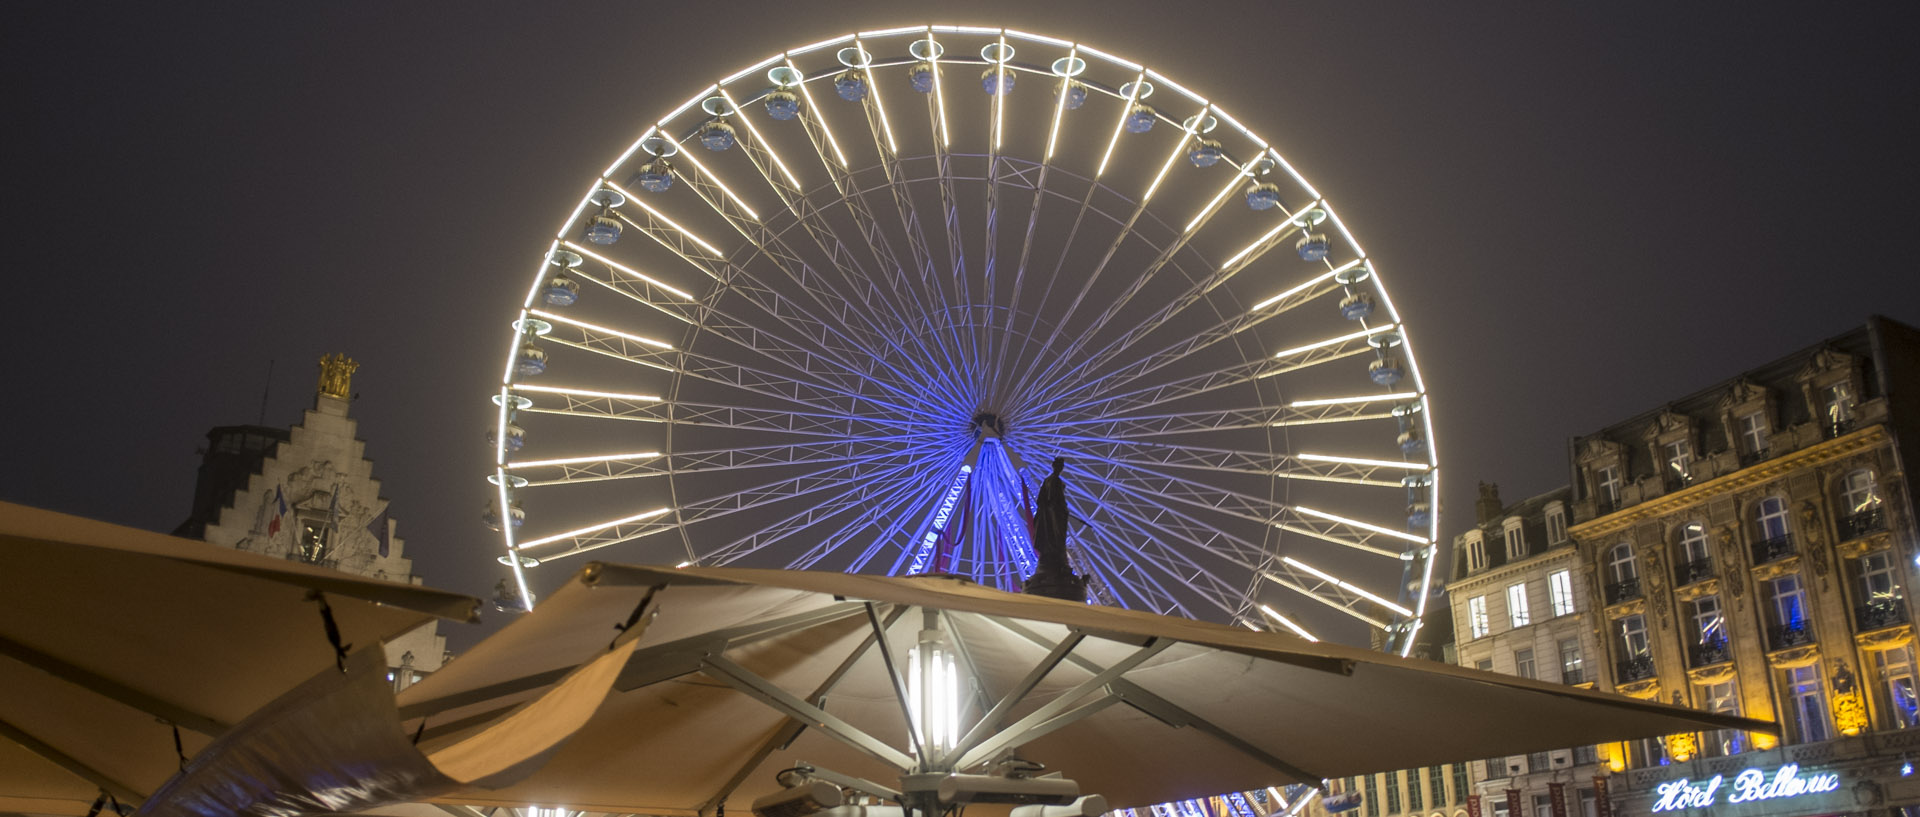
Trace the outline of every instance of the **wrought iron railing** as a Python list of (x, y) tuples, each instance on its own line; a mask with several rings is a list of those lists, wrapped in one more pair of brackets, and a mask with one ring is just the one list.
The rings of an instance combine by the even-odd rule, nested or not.
[(1760, 449), (1742, 452), (1739, 457), (1740, 465), (1744, 467), (1756, 464), (1770, 458), (1772, 452), (1767, 448)]
[(1837, 525), (1841, 541), (1847, 541), (1888, 529), (1883, 508), (1876, 506), (1838, 519)]
[(1794, 539), (1791, 533), (1783, 533), (1776, 536), (1753, 543), (1751, 549), (1753, 564), (1758, 565), (1768, 563), (1793, 555), (1796, 551)]
[(1697, 668), (1727, 662), (1732, 659), (1730, 647), (1727, 640), (1723, 637), (1708, 640), (1704, 642), (1691, 645), (1689, 649), (1689, 656), (1690, 666)]
[(1808, 622), (1802, 621), (1796, 623), (1781, 625), (1770, 625), (1767, 629), (1767, 637), (1770, 650), (1780, 650), (1811, 643), (1815, 640), (1813, 630)]
[(1562, 682), (1567, 685), (1577, 685), (1588, 682), (1587, 674), (1584, 668), (1563, 668), (1562, 673)]
[(1676, 573), (1677, 583), (1683, 586), (1714, 577), (1715, 573), (1711, 558), (1702, 558), (1679, 565)]
[(1637, 656), (1616, 663), (1616, 683), (1627, 683), (1653, 677), (1655, 670), (1653, 662), (1650, 656)]
[(1826, 439), (1836, 438), (1852, 431), (1855, 427), (1855, 421), (1851, 418), (1842, 420), (1834, 421), (1823, 424), (1822, 428)]
[(1874, 600), (1864, 605), (1856, 606), (1854, 612), (1857, 629), (1861, 631), (1876, 630), (1908, 622), (1908, 613), (1903, 599), (1897, 598), (1881, 600)]
[(1608, 584), (1605, 588), (1606, 604), (1614, 604), (1640, 597), (1642, 592), (1638, 577)]

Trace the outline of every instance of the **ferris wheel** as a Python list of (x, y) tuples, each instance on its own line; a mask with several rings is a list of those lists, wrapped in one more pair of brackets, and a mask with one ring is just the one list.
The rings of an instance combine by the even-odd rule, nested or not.
[(1064, 458), (1070, 560), (1093, 602), (1349, 641), (1368, 639), (1405, 655), (1426, 609), (1436, 548), (1436, 466), (1426, 388), (1381, 275), (1323, 195), (1218, 104), (1145, 66), (1076, 42), (1001, 28), (934, 25), (861, 32), (782, 52), (724, 77), (662, 114), (594, 180), (543, 252), (514, 317), (490, 441), (496, 456), (486, 522), (500, 532), (520, 598), (530, 600), (527, 571), (586, 553), (617, 561), (959, 575), (1011, 590), (1033, 571), (1032, 498), (1058, 458)]

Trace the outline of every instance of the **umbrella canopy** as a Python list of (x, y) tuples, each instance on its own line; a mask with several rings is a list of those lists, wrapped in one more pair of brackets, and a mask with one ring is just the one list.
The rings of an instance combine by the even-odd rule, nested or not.
[[(632, 653), (594, 716), (530, 776), (498, 790), (469, 787), (440, 796), (444, 803), (547, 806), (664, 815), (712, 814), (720, 803), (740, 814), (755, 797), (774, 791), (776, 771), (807, 763), (887, 790), (916, 770), (990, 772), (1013, 755), (1068, 777), (1117, 808), (1370, 772), (1704, 729), (1775, 730), (1771, 724), (1250, 630), (1000, 592), (959, 580), (715, 568), (664, 569), (595, 564), (524, 617), (399, 697), (401, 716), (425, 720), (426, 748), (466, 740), (610, 650), (616, 631)], [(951, 704), (932, 700), (910, 716), (908, 703), (943, 687), (958, 691)], [(942, 687), (938, 654), (951, 655), (957, 683)]]
[(182, 760), (252, 712), (337, 661), (317, 599), (325, 600), (344, 645), (371, 647), (435, 619), (475, 620), (479, 602), (471, 597), (349, 574), (19, 505), (0, 503), (0, 550), (8, 561), (0, 577), (0, 698), (0, 810), (82, 814), (100, 789), (135, 803), (176, 773)]

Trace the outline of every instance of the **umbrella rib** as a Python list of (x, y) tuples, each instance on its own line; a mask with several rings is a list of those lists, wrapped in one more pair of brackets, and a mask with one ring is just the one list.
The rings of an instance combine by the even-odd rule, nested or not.
[(44, 759), (130, 803), (137, 803), (144, 800), (145, 796), (123, 783), (108, 776), (104, 773), (66, 754), (6, 721), (0, 721), (0, 737), (5, 737)]
[[(1055, 717), (1089, 694), (1118, 680), (1126, 673), (1174, 644), (1172, 639), (1154, 638), (1145, 646), (1138, 649), (1126, 658), (1107, 668), (985, 740), (979, 745), (965, 752), (955, 767), (964, 768), (982, 762), (1008, 746), (1026, 739), (1031, 732), (1044, 725), (1049, 732), (1067, 724), (1053, 722)], [(1081, 716), (1092, 713), (1083, 708), (1074, 712)]]
[(957, 751), (963, 753), (985, 739), (990, 730), (998, 729), (1008, 712), (1013, 708), (1084, 639), (1085, 633), (1076, 630), (1071, 632), (1067, 638), (1054, 645), (1048, 654), (1035, 667), (1001, 698), (961, 740)]
[(907, 731), (912, 751), (923, 759), (930, 757), (931, 753), (926, 751), (916, 727), (907, 689), (893, 659), (890, 645), (885, 637), (887, 627), (880, 621), (875, 603), (867, 602), (864, 607), (878, 645), (883, 664), (900, 705), (902, 714), (908, 727)]
[(110, 679), (5, 638), (0, 638), (0, 653), (88, 691), (175, 725), (185, 727), (210, 737), (218, 736), (230, 727), (213, 718), (190, 711), (127, 687)]
[(772, 708), (811, 726), (904, 772), (910, 771), (915, 765), (912, 758), (835, 716), (809, 703), (723, 656), (713, 655), (702, 659), (703, 672), (762, 702)]
[[(1125, 679), (1115, 679), (1111, 685), (1119, 697), (1134, 708), (1172, 727), (1193, 726), (1255, 759), (1304, 782), (1311, 782), (1326, 779), (1324, 775), (1308, 772), (1261, 750), (1234, 734)], [(1008, 619), (991, 617), (995, 623), (1033, 643), (1043, 645), (1049, 643), (1046, 639)], [(1100, 665), (1084, 657), (1069, 655), (1065, 658), (1088, 671), (1099, 671)]]
[[(713, 797), (699, 807), (701, 813), (706, 814), (717, 805), (724, 802), (773, 751), (796, 740), (805, 728), (805, 723), (790, 718), (774, 730), (769, 736), (719, 789)], [(806, 700), (820, 706), (825, 697), (845, 676), (876, 642), (876, 636), (869, 634), (841, 663)], [(893, 608), (884, 623), (889, 628), (906, 613), (908, 608), (904, 605)]]

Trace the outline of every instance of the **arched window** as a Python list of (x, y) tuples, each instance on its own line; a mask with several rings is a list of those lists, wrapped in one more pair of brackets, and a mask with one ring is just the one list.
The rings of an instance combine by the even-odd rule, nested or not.
[(1698, 520), (1690, 520), (1679, 527), (1677, 534), (1679, 548), (1680, 578), (1683, 584), (1701, 580), (1712, 576), (1713, 572), (1707, 533), (1705, 524)]
[(1768, 497), (1760, 502), (1756, 510), (1757, 538), (1762, 541), (1784, 540), (1788, 535), (1789, 528), (1787, 504), (1784, 499), (1777, 497)]
[(1865, 469), (1851, 471), (1842, 478), (1840, 486), (1840, 512), (1844, 517), (1878, 509), (1881, 501), (1872, 471)]

